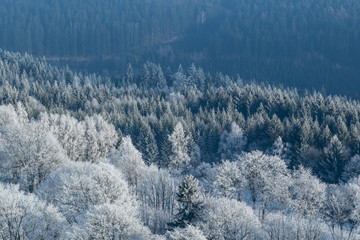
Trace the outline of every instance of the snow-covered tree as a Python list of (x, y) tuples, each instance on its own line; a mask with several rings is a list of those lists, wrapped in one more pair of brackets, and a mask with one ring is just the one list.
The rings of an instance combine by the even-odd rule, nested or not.
[(0, 105), (0, 127), (2, 127), (11, 124), (18, 124), (19, 122), (19, 117), (15, 109), (12, 105)]
[(160, 234), (164, 233), (166, 228), (166, 224), (173, 221), (173, 216), (176, 210), (177, 203), (176, 198), (177, 189), (176, 185), (177, 185), (174, 179), (167, 170), (163, 169), (158, 169), (158, 167), (152, 165), (145, 170), (142, 180), (137, 190), (137, 196), (140, 202), (141, 206), (141, 217), (143, 221), (150, 229), (154, 233)]
[(284, 160), (287, 165), (289, 166), (290, 164), (290, 151), (291, 147), (289, 143), (284, 143), (281, 137), (279, 136), (275, 141), (272, 147), (267, 150), (266, 153), (270, 155), (277, 156)]
[(245, 177), (246, 181), (245, 189), (249, 194), (244, 194), (245, 196), (249, 195), (250, 199), (246, 199), (251, 201), (254, 208), (259, 208), (261, 211), (262, 219), (268, 209), (285, 209), (290, 200), (289, 192), (289, 188), (291, 181), (288, 170), (284, 161), (278, 157), (266, 155), (259, 151), (255, 151), (244, 155), (238, 160), (241, 174)]
[(227, 160), (217, 167), (216, 172), (215, 181), (213, 182), (214, 188), (214, 192), (216, 195), (234, 199), (240, 199), (245, 183), (245, 179), (241, 173), (237, 162), (231, 162)]
[(151, 89), (149, 88), (158, 89), (162, 89), (166, 88), (167, 84), (165, 77), (162, 70), (161, 66), (150, 62), (146, 62), (143, 67), (142, 76), (142, 80), (141, 84), (144, 89)]
[(66, 152), (67, 156), (74, 161), (85, 161), (85, 152), (86, 148), (85, 135), (85, 127), (83, 123), (72, 117), (68, 115), (51, 114), (43, 113), (40, 116), (40, 121), (43, 126), (47, 128), (54, 135), (61, 145)]
[(191, 225), (189, 225), (185, 228), (176, 228), (172, 231), (167, 233), (167, 236), (169, 240), (205, 240), (207, 239), (202, 231), (198, 228)]
[(188, 150), (187, 145), (188, 145), (189, 137), (185, 135), (184, 129), (182, 123), (180, 122), (178, 123), (177, 123), (174, 129), (172, 134), (168, 136), (168, 138), (171, 143), (172, 149), (171, 147), (172, 151), (170, 158), (170, 168), (171, 168), (175, 171), (181, 173), (187, 168), (191, 160), (188, 154)]
[(225, 130), (220, 137), (219, 148), (218, 152), (219, 152), (221, 159), (226, 160), (234, 160), (236, 157), (238, 155), (243, 151), (245, 147), (247, 142), (247, 138), (245, 137), (241, 128), (234, 122), (233, 122), (231, 126), (231, 131), (229, 132)]
[(292, 175), (291, 195), (292, 195), (291, 207), (298, 213), (305, 216), (318, 216), (320, 209), (321, 209), (326, 198), (326, 184), (322, 183), (317, 177), (312, 174), (310, 169), (306, 169), (301, 166), (299, 169), (294, 171)]
[(359, 155), (355, 155), (355, 156), (351, 158), (349, 162), (345, 165), (343, 174), (342, 175), (341, 180), (345, 182), (349, 182), (348, 181), (353, 178), (358, 178), (356, 177), (360, 176), (360, 157)]
[(320, 173), (323, 179), (329, 183), (338, 183), (341, 176), (344, 170), (346, 164), (349, 159), (348, 158), (348, 150), (342, 143), (338, 138), (336, 135), (331, 138), (329, 145), (325, 149), (325, 157), (320, 163), (321, 168), (321, 172)]
[(132, 143), (131, 138), (127, 136), (123, 138), (122, 137), (122, 141), (118, 149), (119, 150), (114, 150), (109, 153), (109, 159), (111, 164), (112, 164), (121, 171), (129, 184), (130, 185), (136, 188), (141, 180), (143, 173), (144, 175), (144, 170), (146, 166), (142, 158), (141, 154), (135, 147)]
[(263, 237), (260, 239), (279, 240), (297, 239), (306, 240), (324, 240), (331, 239), (331, 235), (328, 230), (327, 226), (319, 219), (310, 219), (284, 215), (280, 213), (271, 213), (264, 219), (262, 228), (264, 233)]
[(244, 239), (255, 239), (261, 227), (260, 221), (254, 213), (253, 209), (242, 202), (233, 199), (221, 198), (210, 198), (205, 201), (203, 212), (201, 215), (201, 220), (199, 224), (200, 228), (208, 239), (227, 239), (231, 240)]
[(76, 227), (76, 231), (74, 231), (74, 238), (83, 239), (111, 239), (134, 240), (146, 240), (151, 239), (151, 235), (150, 230), (143, 226), (138, 217), (134, 208), (129, 208), (125, 205), (117, 204), (107, 204), (99, 205), (93, 207), (80, 216)]
[(189, 87), (190, 86), (189, 82), (189, 78), (184, 74), (182, 66), (180, 65), (177, 72), (172, 75), (173, 85), (174, 90), (176, 91), (180, 91), (184, 89), (185, 87)]
[[(346, 191), (345, 189), (347, 200), (348, 200), (347, 204), (349, 204), (352, 208), (351, 217), (351, 221), (349, 221), (349, 225), (350, 233), (351, 234), (355, 232), (355, 228), (359, 229), (360, 219), (360, 177), (356, 177), (352, 179), (346, 185)], [(358, 231), (358, 237), (360, 237), (360, 233)]]
[(99, 115), (97, 115), (90, 117), (86, 116), (84, 121), (79, 121), (73, 117), (66, 115), (52, 114), (42, 113), (40, 116), (40, 123), (52, 133), (60, 143), (66, 152), (69, 158), (74, 161), (84, 161), (95, 162), (102, 158), (106, 158), (108, 156), (108, 152), (114, 147), (118, 140), (117, 133), (114, 126), (105, 121), (103, 117)]
[(198, 185), (198, 181), (191, 175), (186, 175), (183, 180), (179, 186), (177, 196), (177, 200), (180, 205), (179, 210), (177, 214), (176, 219), (173, 223), (169, 224), (170, 227), (179, 227), (183, 228), (190, 224), (191, 224), (197, 220), (199, 215), (202, 208), (203, 202), (200, 195), (200, 188)]
[(141, 151), (143, 155), (142, 156), (145, 162), (149, 165), (150, 165), (156, 162), (159, 154), (158, 148), (155, 137), (153, 131), (148, 123), (143, 123), (139, 130), (138, 143), (137, 145)]
[(64, 231), (66, 231), (68, 226), (66, 220), (56, 208), (39, 199), (34, 194), (26, 194), (20, 191), (17, 185), (9, 185), (5, 186), (0, 183), (0, 238), (3, 239), (25, 240), (40, 239), (60, 239)]
[(51, 203), (59, 209), (70, 223), (75, 222), (78, 215), (96, 205), (99, 205), (107, 203), (112, 204), (117, 204), (126, 208), (133, 209), (137, 207), (137, 203), (129, 190), (126, 182), (123, 178), (121, 173), (115, 169), (112, 165), (102, 163), (96, 164), (78, 162), (68, 164), (51, 173), (38, 189), (37, 194)]
[(334, 239), (343, 239), (350, 234), (351, 235), (352, 231), (349, 231), (354, 228), (353, 213), (355, 207), (354, 194), (346, 183), (339, 185), (332, 185), (328, 186), (327, 193), (327, 197), (324, 203), (324, 206), (322, 210), (323, 217), (327, 222), (331, 230), (332, 235)]
[(196, 68), (195, 64), (193, 63), (189, 68), (188, 70), (189, 78), (188, 82), (189, 86), (196, 85), (202, 92), (206, 90), (205, 89), (206, 81), (205, 83), (206, 78), (204, 72), (202, 68)]
[(118, 136), (114, 126), (105, 121), (103, 117), (99, 115), (96, 115), (92, 117), (86, 117), (84, 121), (85, 125), (85, 129), (86, 149), (85, 151), (86, 161), (95, 162), (101, 158), (106, 158), (110, 150), (114, 147), (118, 140)]
[(22, 190), (33, 192), (42, 181), (53, 171), (68, 161), (66, 155), (60, 145), (51, 133), (50, 133), (37, 122), (31, 122), (20, 125), (18, 124), (12, 124), (2, 128), (0, 135), (0, 166), (2, 170), (0, 174), (1, 181), (17, 184), (19, 184)]

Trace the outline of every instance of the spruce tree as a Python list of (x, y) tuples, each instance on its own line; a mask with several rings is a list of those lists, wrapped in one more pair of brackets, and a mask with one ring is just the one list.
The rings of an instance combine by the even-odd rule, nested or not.
[(341, 142), (336, 135), (331, 138), (330, 143), (327, 148), (324, 149), (325, 157), (321, 160), (319, 164), (321, 169), (320, 174), (323, 180), (329, 183), (336, 184), (338, 183), (343, 172), (346, 164), (348, 161), (348, 155), (349, 153), (347, 148)]
[(183, 228), (196, 221), (202, 208), (203, 203), (200, 196), (200, 188), (198, 185), (198, 181), (191, 175), (186, 175), (183, 180), (179, 187), (177, 195), (177, 200), (180, 206), (177, 216), (175, 221), (169, 224), (169, 227), (172, 228), (178, 227)]

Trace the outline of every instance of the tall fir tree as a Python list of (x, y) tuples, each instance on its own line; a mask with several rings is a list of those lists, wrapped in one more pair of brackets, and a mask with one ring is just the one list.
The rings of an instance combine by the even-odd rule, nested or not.
[(177, 200), (180, 206), (178, 213), (176, 216), (176, 220), (172, 223), (168, 224), (170, 228), (181, 227), (179, 228), (184, 228), (189, 225), (195, 222), (198, 218), (200, 213), (203, 206), (203, 202), (200, 195), (200, 188), (196, 179), (191, 175), (186, 175), (183, 180), (179, 186), (177, 196)]

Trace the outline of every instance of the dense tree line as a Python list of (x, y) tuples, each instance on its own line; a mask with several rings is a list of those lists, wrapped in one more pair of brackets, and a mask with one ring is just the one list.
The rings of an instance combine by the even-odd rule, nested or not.
[(338, 0), (285, 1), (275, 0), (263, 2), (263, 0), (228, 1), (208, 0), (159, 0), (145, 1), (115, 0), (57, 1), (35, 0), (30, 3), (25, 0), (3, 0), (0, 6), (0, 47), (14, 51), (26, 52), (40, 56), (46, 55), (50, 60), (57, 60), (90, 70), (118, 75), (123, 73), (128, 62), (132, 62), (136, 70), (140, 70), (143, 63), (148, 60), (175, 68), (181, 61), (187, 68), (193, 62), (204, 67), (208, 71), (221, 71), (230, 74), (240, 73), (243, 78), (304, 88), (321, 90), (323, 88), (331, 93), (347, 93), (357, 97), (360, 87), (358, 83), (360, 65), (359, 30), (359, 2), (355, 0), (342, 1)]
[(248, 84), (220, 73), (214, 76), (193, 65), (187, 69), (180, 68), (175, 72), (164, 73), (160, 65), (147, 62), (139, 74), (132, 72), (131, 65), (119, 84), (108, 78), (74, 72), (67, 68), (57, 68), (32, 56), (0, 51), (0, 196), (0, 235), (6, 239), (96, 239), (101, 237), (120, 239), (353, 239), (359, 238), (359, 141), (359, 102), (339, 96), (325, 96), (317, 92), (311, 93), (252, 83)]

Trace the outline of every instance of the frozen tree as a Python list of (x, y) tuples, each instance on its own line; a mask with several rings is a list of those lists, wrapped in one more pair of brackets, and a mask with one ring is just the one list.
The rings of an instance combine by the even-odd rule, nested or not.
[(118, 150), (110, 151), (109, 156), (110, 163), (112, 164), (122, 172), (128, 183), (132, 186), (136, 188), (141, 180), (143, 173), (144, 175), (144, 170), (146, 166), (142, 158), (141, 154), (135, 147), (132, 143), (131, 138), (127, 136), (123, 138)]
[(2, 181), (18, 184), (22, 190), (33, 192), (42, 181), (53, 171), (68, 161), (66, 155), (58, 142), (40, 123), (34, 122), (30, 122), (22, 125), (16, 124), (12, 124), (2, 128), (0, 135), (0, 166), (2, 170), (0, 174)]
[(12, 105), (0, 105), (0, 128), (7, 125), (12, 124), (18, 124), (19, 122), (19, 117), (15, 109)]
[(284, 143), (281, 137), (279, 136), (275, 141), (272, 147), (267, 150), (266, 153), (270, 155), (277, 156), (282, 159), (284, 160), (288, 167), (290, 164), (290, 151), (291, 147), (289, 143)]
[(193, 168), (195, 168), (201, 164), (201, 152), (200, 147), (196, 144), (190, 155), (191, 162), (190, 162)]
[(73, 237), (80, 239), (111, 239), (134, 240), (146, 240), (151, 239), (151, 235), (150, 230), (143, 226), (138, 217), (134, 208), (129, 208), (125, 205), (117, 204), (105, 204), (99, 205), (93, 207), (80, 216), (78, 221), (79, 223)]
[(152, 232), (157, 234), (164, 233), (166, 227), (169, 222), (173, 221), (173, 216), (176, 209), (177, 204), (176, 197), (177, 190), (175, 181), (168, 171), (163, 169), (159, 169), (153, 165), (145, 169), (144, 175), (140, 184), (137, 190), (137, 196), (141, 204), (141, 217), (144, 223), (149, 227)]
[(188, 83), (190, 86), (195, 85), (203, 92), (205, 91), (205, 84), (206, 78), (202, 68), (196, 68), (195, 64), (194, 63), (188, 68), (189, 78)]
[(172, 231), (167, 233), (167, 236), (169, 240), (205, 240), (207, 239), (202, 231), (198, 228), (191, 225), (189, 225), (185, 228), (176, 228)]
[(103, 117), (99, 115), (96, 115), (92, 117), (86, 117), (84, 121), (85, 125), (85, 136), (86, 144), (85, 157), (86, 161), (93, 162), (97, 161), (101, 158), (107, 157), (110, 149), (114, 147), (118, 140), (118, 136), (114, 126), (106, 122)]
[(215, 179), (213, 183), (214, 187), (214, 191), (216, 195), (234, 199), (240, 199), (245, 183), (245, 179), (241, 173), (237, 162), (231, 162), (227, 160), (217, 167), (216, 175)]
[(259, 208), (262, 218), (264, 218), (265, 212), (269, 209), (284, 209), (288, 203), (290, 198), (289, 193), (289, 188), (291, 181), (288, 170), (284, 161), (278, 157), (266, 155), (259, 151), (255, 151), (244, 155), (238, 160), (241, 174), (245, 177), (246, 181), (245, 190), (250, 194), (245, 194), (245, 196), (249, 196), (254, 208)]
[(69, 158), (74, 161), (84, 161), (85, 159), (86, 142), (85, 141), (85, 127), (83, 123), (72, 117), (68, 115), (51, 114), (43, 113), (40, 116), (40, 121), (43, 126), (49, 129), (51, 133), (55, 136), (66, 152)]
[(331, 230), (332, 235), (334, 239), (343, 239), (347, 236), (351, 237), (352, 230), (355, 226), (356, 222), (353, 221), (354, 212), (355, 206), (354, 193), (348, 185), (342, 184), (340, 185), (330, 185), (327, 190), (327, 197), (322, 210), (323, 217), (327, 222)]
[(271, 213), (264, 219), (262, 228), (264, 233), (262, 239), (277, 240), (286, 240), (290, 239), (307, 240), (326, 240), (331, 238), (331, 236), (327, 229), (326, 225), (321, 221), (317, 219), (312, 219), (300, 218), (292, 216), (288, 216), (278, 213)]
[(189, 87), (189, 79), (184, 73), (181, 65), (180, 65), (177, 72), (172, 75), (173, 85), (173, 87), (175, 91), (179, 91), (183, 90), (184, 87)]
[(346, 183), (347, 189), (346, 189), (348, 201), (350, 200), (351, 201), (347, 203), (350, 204), (353, 208), (351, 214), (351, 221), (349, 221), (349, 229), (350, 227), (349, 236), (353, 233), (355, 228), (359, 228), (360, 220), (360, 177), (356, 177), (356, 178), (351, 179), (347, 185)]
[(84, 163), (79, 162), (75, 163), (70, 163), (51, 173), (38, 189), (37, 194), (60, 209), (66, 218), (70, 223), (75, 222), (78, 215), (96, 205), (99, 205), (107, 203), (112, 204), (117, 204), (130, 209), (136, 208), (136, 204), (137, 204), (129, 190), (126, 182), (123, 178), (121, 173), (116, 170), (112, 165), (102, 163), (98, 164)]
[(208, 163), (203, 162), (192, 171), (194, 176), (195, 177), (199, 180), (201, 187), (202, 185), (202, 190), (204, 190), (204, 192), (209, 193), (214, 191), (214, 185), (215, 179), (218, 173), (218, 171), (217, 173), (218, 168), (217, 166), (213, 166)]
[(244, 136), (243, 132), (239, 126), (234, 122), (233, 122), (231, 126), (231, 130), (230, 132), (224, 131), (220, 137), (219, 148), (219, 153), (221, 157), (221, 159), (226, 160), (226, 159), (230, 160), (234, 160), (236, 156), (240, 154), (244, 149), (246, 145), (247, 141), (246, 137)]
[(291, 205), (294, 210), (301, 215), (308, 216), (316, 216), (319, 214), (319, 210), (321, 209), (326, 198), (326, 184), (322, 183), (317, 177), (312, 174), (310, 169), (306, 169), (301, 166), (299, 169), (294, 171), (292, 175), (292, 179), (291, 192), (292, 198)]
[(26, 194), (23, 192), (19, 191), (18, 186), (12, 185), (5, 186), (0, 183), (0, 238), (3, 239), (19, 240), (46, 239), (57, 239), (61, 238), (62, 233), (67, 230), (67, 224), (65, 219), (57, 209), (51, 205), (46, 204), (46, 202), (39, 200), (34, 194)]
[(255, 239), (261, 227), (261, 224), (251, 207), (248, 206), (244, 203), (236, 200), (224, 198), (210, 198), (205, 202), (203, 212), (201, 215), (201, 220), (199, 224), (200, 228), (208, 239), (227, 239), (231, 240), (244, 239)]
[(153, 131), (148, 123), (143, 123), (139, 130), (139, 136), (137, 137), (138, 145), (137, 145), (143, 154), (142, 156), (145, 162), (149, 165), (156, 162), (159, 153), (157, 144)]
[(172, 134), (168, 136), (168, 138), (171, 143), (172, 149), (171, 147), (172, 151), (170, 158), (170, 168), (171, 168), (176, 172), (182, 173), (188, 166), (191, 160), (188, 154), (188, 150), (187, 146), (189, 139), (189, 137), (185, 135), (184, 129), (182, 124), (180, 121), (175, 127)]
[(329, 183), (338, 183), (341, 176), (344, 170), (344, 168), (348, 160), (348, 154), (349, 154), (348, 150), (341, 142), (336, 135), (331, 138), (331, 139), (329, 144), (327, 148), (325, 148), (325, 157), (320, 163), (321, 168), (321, 172), (320, 173), (323, 179)]
[(110, 149), (114, 147), (118, 139), (117, 133), (113, 125), (106, 122), (102, 116), (98, 115), (90, 117), (86, 116), (84, 121), (80, 121), (68, 115), (50, 114), (44, 113), (40, 115), (40, 123), (52, 133), (60, 143), (66, 152), (69, 158), (74, 161), (85, 161), (94, 162), (102, 158), (106, 158)]
[(177, 214), (176, 219), (173, 223), (169, 224), (169, 226), (174, 227), (179, 227), (183, 228), (197, 220), (199, 215), (202, 208), (203, 203), (200, 194), (200, 188), (198, 185), (198, 181), (191, 175), (186, 175), (183, 180), (179, 186), (177, 196), (177, 200), (180, 206)]
[(317, 169), (319, 168), (319, 164), (324, 157), (325, 157), (323, 151), (307, 144), (303, 144), (297, 151), (290, 166), (290, 167), (294, 167), (294, 166), (298, 167), (300, 165), (305, 166), (303, 167), (313, 169)]
[(132, 86), (135, 82), (134, 81), (135, 77), (134, 75), (134, 71), (131, 64), (128, 64), (126, 71), (126, 73), (123, 79), (123, 85), (124, 87), (128, 87)]
[(347, 182), (352, 178), (357, 178), (360, 174), (360, 157), (359, 155), (355, 155), (355, 156), (351, 158), (349, 162), (345, 165), (343, 174), (342, 175), (342, 181)]
[(142, 80), (141, 84), (144, 89), (154, 88), (155, 89), (162, 89), (166, 88), (167, 85), (166, 80), (160, 65), (156, 65), (156, 64), (150, 62), (146, 62), (143, 67), (142, 76)]

